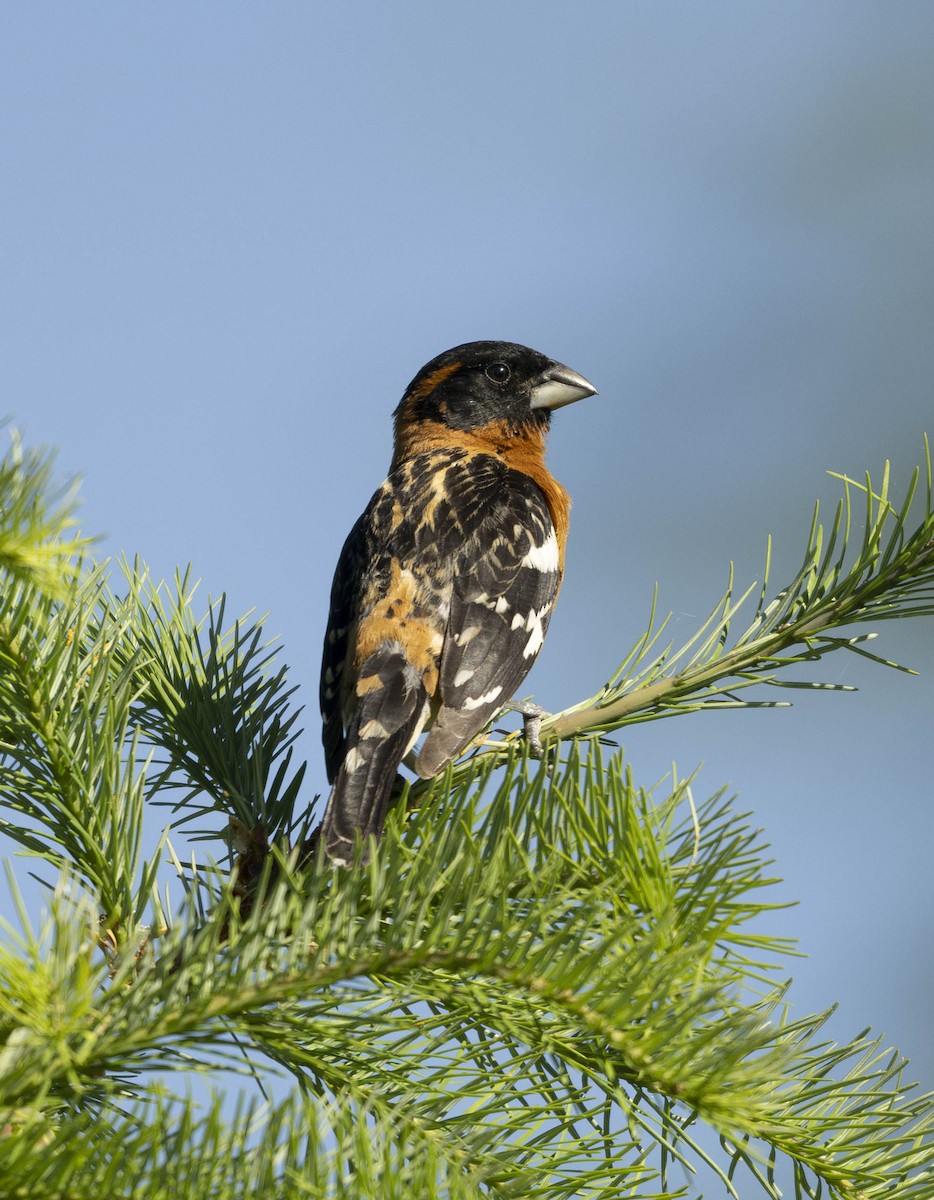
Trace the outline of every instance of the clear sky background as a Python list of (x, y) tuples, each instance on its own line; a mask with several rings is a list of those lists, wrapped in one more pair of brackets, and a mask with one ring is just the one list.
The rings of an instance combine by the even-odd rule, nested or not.
[[(62, 474), (82, 474), (86, 531), (105, 533), (102, 553), (140, 553), (159, 577), (190, 561), (210, 593), (229, 592), (231, 611), (268, 610), (306, 709), (309, 797), (324, 785), (316, 707), (317, 675), (331, 573), (344, 536), (388, 466), (392, 408), (424, 361), (462, 340), (493, 337), (526, 342), (587, 375), (601, 394), (555, 415), (549, 461), (575, 499), (566, 583), (547, 644), (527, 686), (541, 704), (559, 709), (595, 691), (644, 628), (656, 579), (676, 639), (690, 635), (722, 593), (731, 559), (743, 585), (760, 576), (767, 533), (776, 537), (775, 586), (797, 570), (816, 497), (833, 504), (840, 489), (824, 472), (878, 470), (888, 457), (901, 489), (934, 422), (934, 4), (610, 2), (199, 3), (195, 5), (3, 4), (0, 25), (0, 403), (33, 442), (59, 445)], [(830, 1030), (841, 1040), (870, 1024), (910, 1056), (916, 1078), (934, 1087), (934, 804), (934, 621), (881, 624), (876, 649), (920, 669), (917, 679), (838, 655), (817, 676), (860, 685), (857, 694), (792, 693), (792, 710), (707, 714), (627, 730), (625, 748), (640, 783), (703, 763), (698, 798), (727, 784), (767, 833), (783, 883), (774, 898), (801, 903), (770, 918), (768, 929), (797, 937), (808, 957), (789, 965), (795, 1014), (842, 1002)]]

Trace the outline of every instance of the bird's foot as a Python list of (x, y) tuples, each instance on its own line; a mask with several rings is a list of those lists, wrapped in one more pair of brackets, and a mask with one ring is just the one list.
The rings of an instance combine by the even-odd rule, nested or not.
[(524, 727), (523, 731), (531, 756), (538, 758), (543, 758), (545, 753), (540, 734), (542, 721), (546, 717), (552, 715), (541, 706), (531, 701), (521, 701), (513, 700), (504, 707), (522, 714)]

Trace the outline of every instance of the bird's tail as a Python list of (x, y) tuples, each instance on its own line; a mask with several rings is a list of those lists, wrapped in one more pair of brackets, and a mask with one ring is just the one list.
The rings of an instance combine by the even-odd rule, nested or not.
[(383, 647), (363, 664), (356, 687), (358, 706), (350, 724), (345, 741), (346, 750), (324, 813), (320, 835), (328, 856), (336, 862), (349, 866), (353, 861), (355, 840), (358, 835), (365, 840), (371, 834), (378, 839), (382, 832), (398, 767), (424, 726), (429, 710), (427, 695), (423, 682), (400, 648)]

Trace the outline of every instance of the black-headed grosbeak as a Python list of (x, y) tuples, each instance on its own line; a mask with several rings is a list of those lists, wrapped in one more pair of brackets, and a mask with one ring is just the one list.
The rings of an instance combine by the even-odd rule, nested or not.
[(562, 577), (570, 498), (545, 466), (545, 441), (552, 410), (597, 392), (581, 375), (527, 347), (508, 342), (480, 341), (454, 347), (428, 363), (412, 381), (395, 413), (395, 446), (389, 474), (351, 531), (336, 566), (322, 666), (320, 692), (327, 773), (332, 787), (320, 834), (328, 856), (347, 865), (352, 861), (355, 835), (380, 837), (398, 767), (425, 729), (429, 733), (414, 760), (414, 771), (427, 779), (464, 751), (490, 718), (509, 701), (541, 649)]

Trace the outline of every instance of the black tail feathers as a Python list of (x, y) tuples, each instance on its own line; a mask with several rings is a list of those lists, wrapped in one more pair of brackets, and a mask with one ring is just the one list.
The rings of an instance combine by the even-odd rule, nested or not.
[[(357, 687), (358, 708), (352, 719), (344, 742), (345, 750), (325, 811), (320, 835), (327, 854), (335, 862), (349, 865), (353, 862), (356, 838), (380, 837), (390, 804), (399, 764), (421, 731), (428, 714), (427, 694), (421, 679), (400, 648), (383, 647), (368, 659), (361, 670)], [(367, 861), (365, 848), (362, 861)]]

